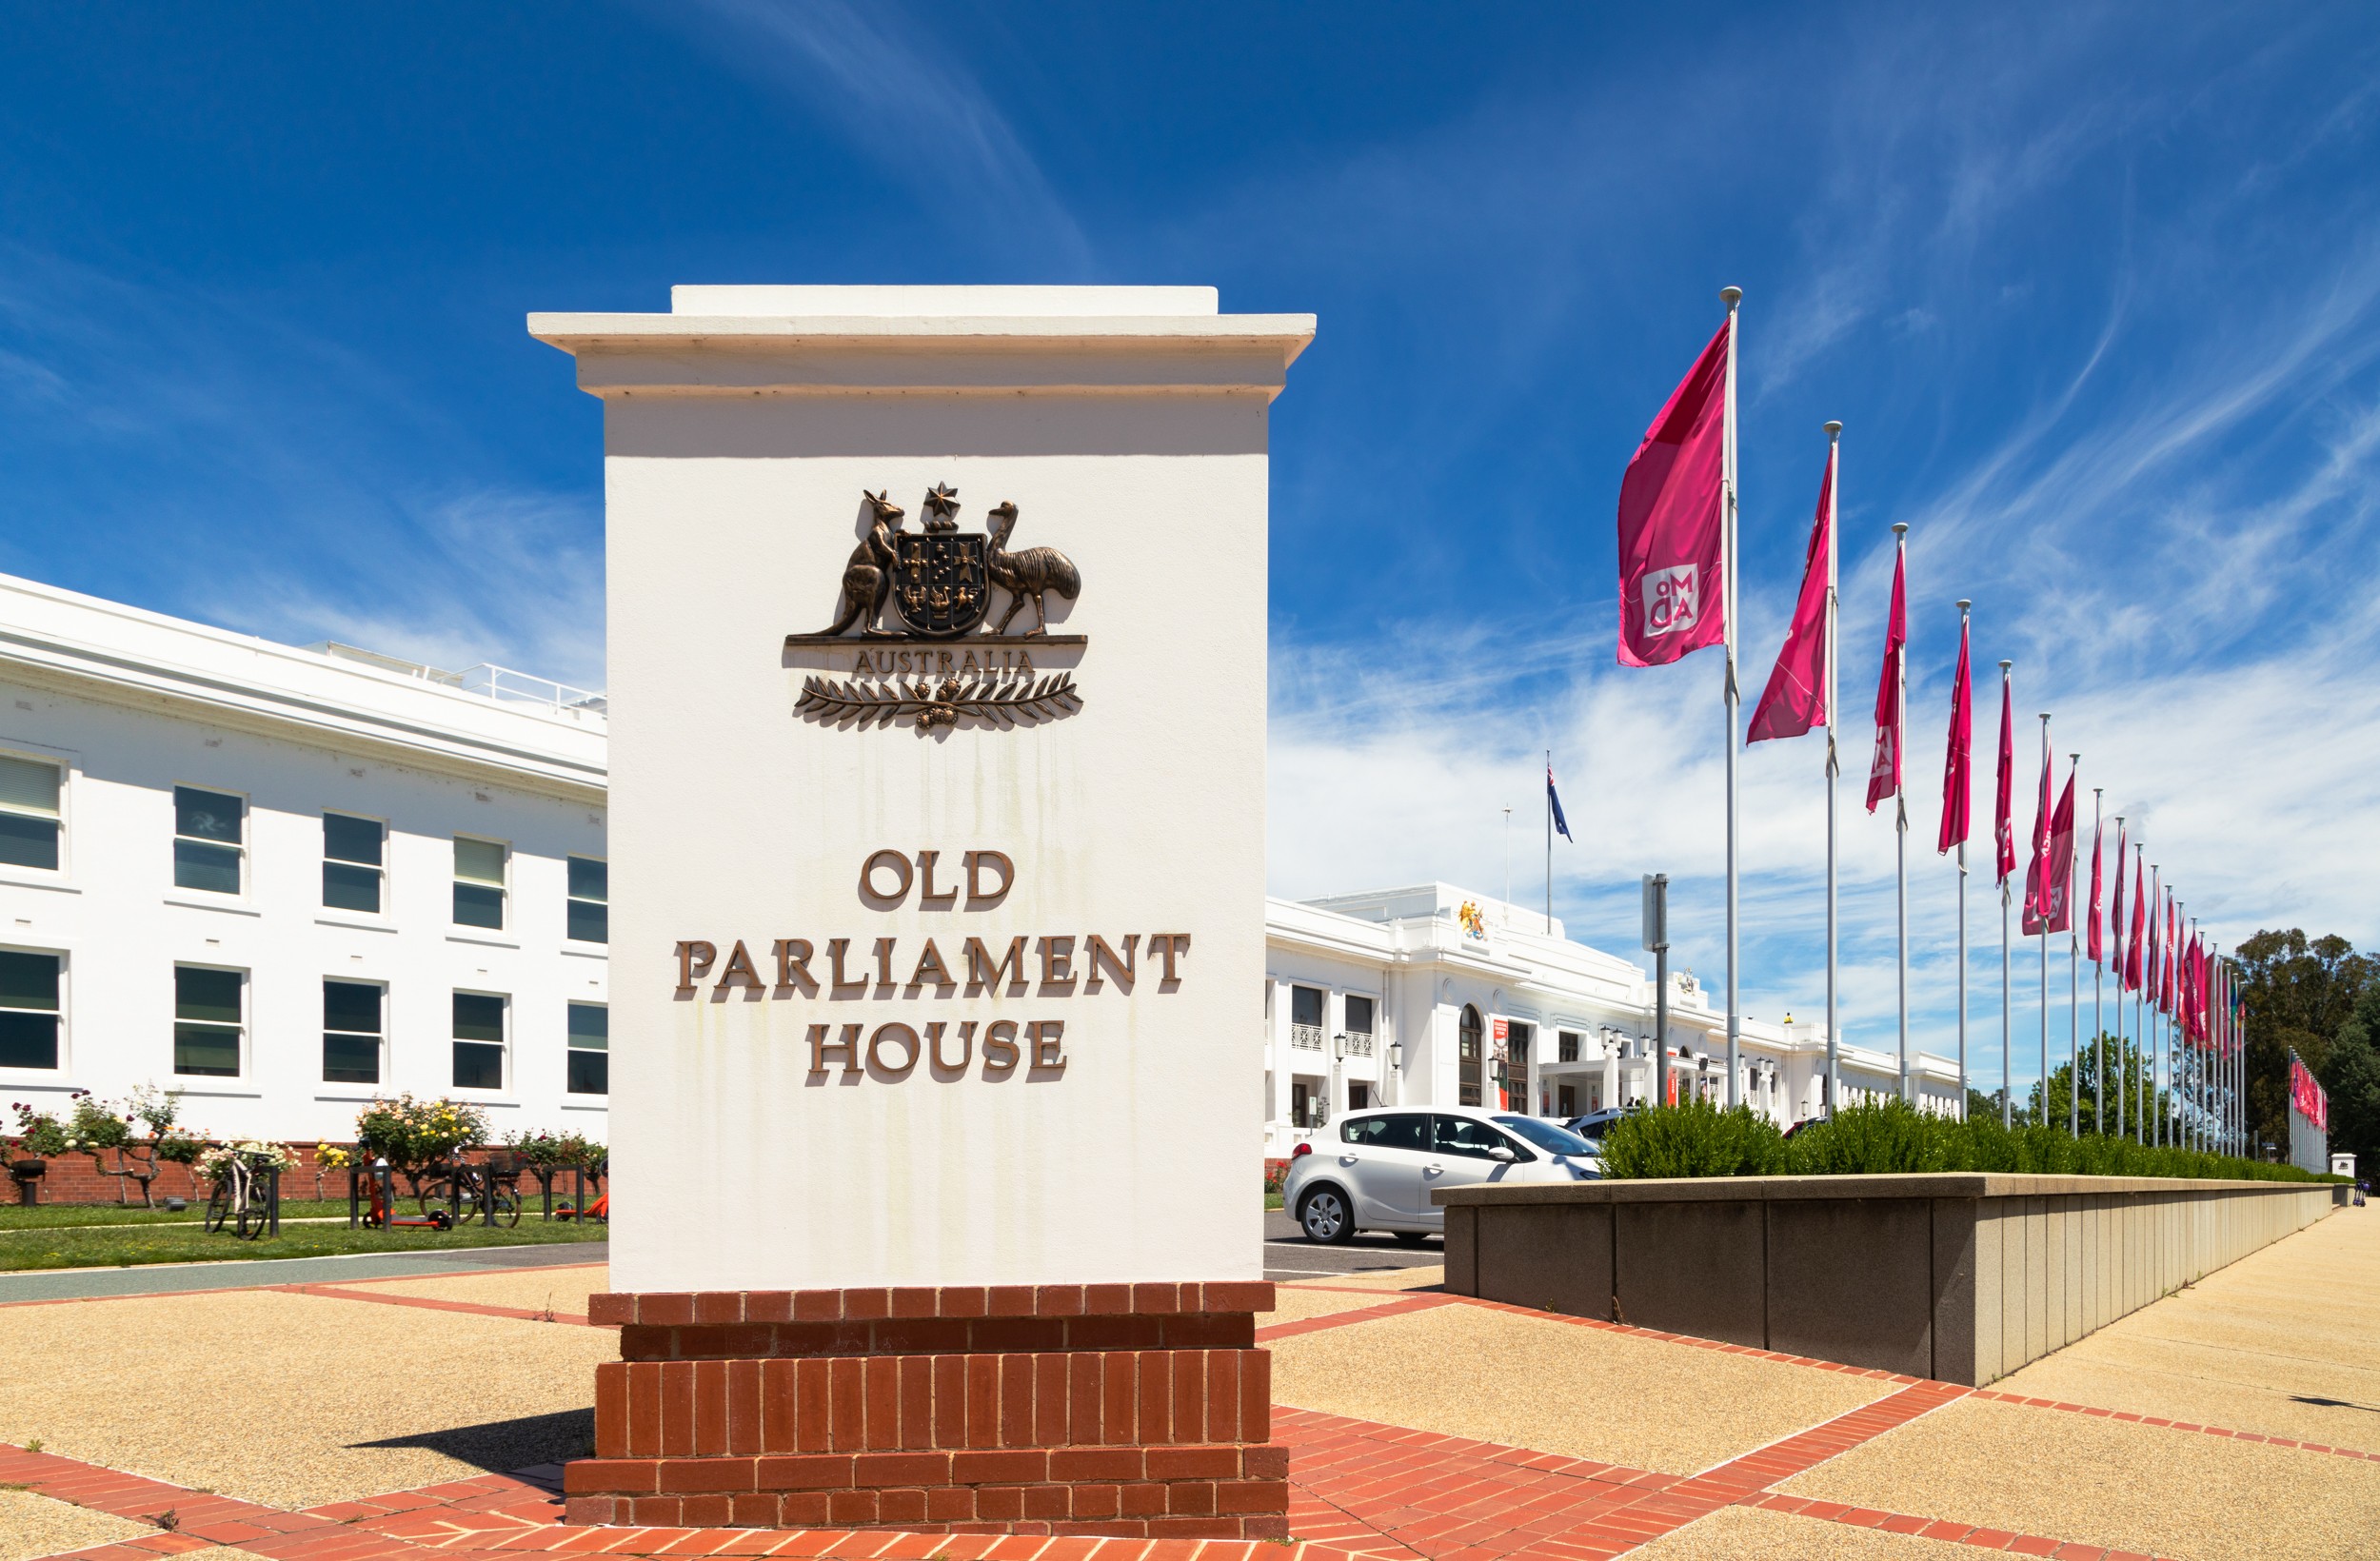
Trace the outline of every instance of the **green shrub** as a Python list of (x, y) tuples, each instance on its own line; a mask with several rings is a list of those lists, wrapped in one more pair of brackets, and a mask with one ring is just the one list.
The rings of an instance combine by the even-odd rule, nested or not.
[(1704, 1100), (1681, 1105), (1633, 1112), (1614, 1122), (1601, 1140), (1606, 1176), (1630, 1178), (1741, 1176), (1783, 1173), (1787, 1168), (1788, 1146), (1776, 1125), (1744, 1106), (1724, 1111)]
[(1705, 1102), (1635, 1110), (1615, 1123), (1603, 1138), (1606, 1176), (1630, 1178), (1788, 1174), (1822, 1176), (1957, 1172), (2265, 1180), (2331, 1180), (2291, 1166), (2168, 1147), (2146, 1146), (2104, 1134), (2073, 1138), (2051, 1126), (2004, 1128), (1992, 1116), (1959, 1119), (1921, 1112), (1897, 1100), (1849, 1107), (1805, 1126), (1790, 1140), (1746, 1106), (1724, 1112)]

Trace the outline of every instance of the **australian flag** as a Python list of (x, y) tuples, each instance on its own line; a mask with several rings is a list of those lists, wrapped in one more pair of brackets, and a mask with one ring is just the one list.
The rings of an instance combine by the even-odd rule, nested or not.
[(1554, 826), (1565, 839), (1576, 842), (1567, 825), (1549, 761), (1546, 773), (1546, 783), (1549, 806)]

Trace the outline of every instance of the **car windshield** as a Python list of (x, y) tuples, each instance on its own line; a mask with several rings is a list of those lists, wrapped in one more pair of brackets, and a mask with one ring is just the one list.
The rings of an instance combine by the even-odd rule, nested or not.
[(1520, 1116), (1497, 1116), (1494, 1120), (1549, 1154), (1566, 1156), (1596, 1156), (1598, 1152), (1597, 1147), (1586, 1139), (1551, 1121)]

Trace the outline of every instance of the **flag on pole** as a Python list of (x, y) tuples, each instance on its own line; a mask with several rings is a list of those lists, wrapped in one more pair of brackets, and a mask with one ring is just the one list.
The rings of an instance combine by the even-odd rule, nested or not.
[(1618, 504), (1619, 613), (1618, 661), (1632, 666), (1661, 665), (1725, 640), (1725, 599), (1721, 582), (1722, 492), (1730, 324), (1724, 322), (1651, 425), (1624, 475)]
[(1553, 825), (1565, 839), (1575, 844), (1575, 840), (1568, 828), (1565, 816), (1556, 788), (1554, 776), (1549, 761), (1546, 775), (1546, 786)]
[(2127, 951), (2123, 983), (2124, 989), (2136, 993), (2144, 989), (2144, 945), (2147, 901), (2140, 863), (2136, 860), (2132, 898), (2133, 909), (2127, 940)]
[(2075, 800), (2076, 776), (2071, 774), (2051, 819), (2051, 832), (2044, 853), (2045, 876), (2040, 894), (2040, 927), (2027, 927), (2027, 931), (2068, 931), (2071, 927), (2071, 893), (2075, 844)]
[(2119, 822), (2119, 835), (2112, 873), (2111, 916), (2109, 921), (2109, 934), (2112, 945), (2112, 968), (2119, 983), (2119, 994), (2124, 990), (2122, 974), (2126, 954), (2124, 917), (2126, 900), (2122, 866), (2127, 855), (2128, 846), (2126, 827)]
[(2165, 918), (2159, 955), (2158, 1007), (2171, 1018), (2175, 1012), (2174, 992), (2174, 969), (2178, 939), (2178, 911), (2171, 889), (2169, 885), (2164, 889)]
[(2087, 930), (2087, 956), (2094, 964), (2104, 966), (2102, 905), (2102, 826), (2095, 822)]
[(1952, 709), (1947, 739), (1941, 823), (1937, 840), (1938, 855), (1965, 842), (1970, 835), (1972, 718), (1972, 700), (1969, 624), (1962, 615), (1960, 643), (1954, 670)]
[(1900, 664), (1906, 640), (1905, 559), (1896, 555), (1886, 638), (1875, 709), (1876, 737), (1866, 800), (1867, 810), (1873, 813), (1881, 800), (1900, 794), (1902, 776), (1902, 735), (1899, 692)]
[(2052, 759), (2048, 751), (2045, 726), (2045, 742), (2035, 817), (2031, 839), (2031, 855), (2025, 885), (2020, 928), (2028, 936), (2044, 932), (2043, 914), (2048, 904), (2045, 882), (2052, 831)]
[(2014, 858), (2013, 835), (2013, 687), (2004, 675), (2002, 708), (1997, 760), (1995, 801), (1995, 852), (1998, 881), (2004, 886), (2013, 871)]
[(1754, 711), (1745, 742), (1802, 736), (1815, 726), (1831, 724), (1832, 713), (1826, 709), (1826, 619), (1835, 454), (1830, 450), (1805, 559), (1805, 569), (1792, 622), (1772, 675)]

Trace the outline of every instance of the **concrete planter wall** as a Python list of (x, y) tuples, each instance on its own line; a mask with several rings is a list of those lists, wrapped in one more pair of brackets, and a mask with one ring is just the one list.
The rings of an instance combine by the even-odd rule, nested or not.
[(1446, 1209), (1447, 1288), (1458, 1294), (1980, 1387), (2329, 1214), (2335, 1198), (2331, 1184), (1964, 1174), (1746, 1177), (1453, 1188), (1433, 1195)]

